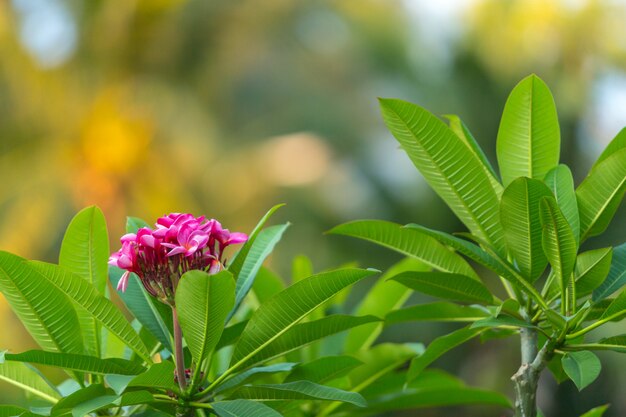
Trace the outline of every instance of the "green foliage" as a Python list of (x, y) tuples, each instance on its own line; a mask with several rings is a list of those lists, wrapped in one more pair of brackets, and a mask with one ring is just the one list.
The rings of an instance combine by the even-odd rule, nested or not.
[[(335, 227), (331, 232), (364, 239), (420, 260), (434, 271), (405, 271), (393, 274), (392, 279), (415, 291), (461, 303), (437, 302), (399, 308), (386, 314), (386, 325), (411, 321), (444, 321), (471, 323), (467, 327), (436, 338), (421, 355), (415, 356), (406, 375), (407, 387), (435, 360), (448, 350), (480, 334), (521, 334), (522, 365), (512, 378), (516, 386), (516, 416), (536, 417), (535, 393), (540, 375), (547, 365), (557, 378), (570, 378), (581, 390), (600, 374), (600, 362), (591, 350), (626, 351), (624, 334), (597, 340), (587, 340), (589, 333), (608, 322), (622, 319), (626, 314), (626, 294), (623, 290), (616, 298), (606, 299), (626, 285), (626, 245), (577, 252), (585, 240), (605, 231), (623, 198), (626, 188), (626, 129), (621, 131), (602, 154), (577, 189), (570, 168), (559, 164), (560, 132), (555, 103), (546, 84), (534, 74), (520, 82), (512, 91), (505, 105), (498, 133), (496, 150), (502, 182), (469, 130), (457, 116), (448, 116), (449, 126), (419, 106), (395, 99), (381, 99), (381, 110), (385, 123), (427, 182), (470, 231), (452, 235), (415, 224), (404, 226), (372, 220), (356, 221)], [(491, 271), (502, 282), (502, 290), (484, 285), (469, 264), (460, 262), (461, 255)], [(453, 396), (433, 394), (422, 399), (454, 405)], [(420, 401), (416, 397), (389, 401), (401, 408), (402, 401)], [(503, 290), (508, 296), (502, 300), (495, 296)], [(374, 401), (369, 406), (378, 409)]]

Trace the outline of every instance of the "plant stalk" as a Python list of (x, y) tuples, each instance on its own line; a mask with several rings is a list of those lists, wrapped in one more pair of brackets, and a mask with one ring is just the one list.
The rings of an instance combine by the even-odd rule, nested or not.
[(511, 378), (515, 385), (515, 392), (516, 396), (515, 405), (516, 417), (537, 417), (536, 395), (538, 386), (539, 377), (546, 364), (548, 352), (548, 342), (539, 352), (537, 348), (537, 330), (529, 328), (520, 328), (521, 357), (521, 365), (517, 372)]
[(184, 392), (187, 386), (187, 382), (185, 376), (185, 371), (184, 356), (182, 340), (182, 332), (178, 318), (177, 310), (176, 310), (175, 306), (172, 306), (173, 325), (174, 335), (175, 349), (175, 353), (176, 373), (181, 392)]

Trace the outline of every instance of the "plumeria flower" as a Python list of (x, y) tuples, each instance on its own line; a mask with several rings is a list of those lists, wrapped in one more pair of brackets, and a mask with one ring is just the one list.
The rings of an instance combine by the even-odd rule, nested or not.
[(220, 223), (213, 219), (208, 220), (203, 216), (198, 217), (185, 213), (172, 213), (158, 219), (153, 229), (147, 227), (141, 228), (135, 233), (126, 234), (120, 239), (122, 246), (120, 250), (112, 254), (109, 260), (109, 264), (125, 270), (117, 286), (118, 291), (126, 291), (131, 274), (136, 274), (147, 291), (153, 296), (166, 303), (173, 305), (175, 289), (181, 275), (190, 270), (202, 270), (212, 274), (223, 270), (222, 257), (224, 249), (230, 245), (244, 243), (249, 237), (243, 233), (230, 233), (228, 229), (223, 229)]

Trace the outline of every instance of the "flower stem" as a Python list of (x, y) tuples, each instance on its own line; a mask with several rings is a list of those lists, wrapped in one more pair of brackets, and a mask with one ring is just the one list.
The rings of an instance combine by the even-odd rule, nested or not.
[(172, 305), (173, 321), (174, 338), (175, 346), (175, 351), (176, 373), (181, 392), (184, 392), (187, 386), (187, 382), (185, 376), (185, 371), (184, 356), (182, 340), (182, 333), (180, 325), (176, 308)]

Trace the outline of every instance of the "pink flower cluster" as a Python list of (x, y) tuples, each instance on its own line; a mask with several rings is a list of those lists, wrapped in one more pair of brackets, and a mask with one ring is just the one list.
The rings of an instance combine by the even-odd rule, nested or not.
[(222, 251), (229, 245), (243, 243), (249, 238), (244, 233), (232, 233), (222, 227), (216, 219), (207, 220), (204, 216), (196, 217), (190, 214), (173, 213), (158, 219), (154, 230), (146, 227), (141, 228), (135, 233), (125, 234), (121, 239), (122, 246), (120, 250), (112, 254), (109, 260), (109, 264), (126, 270), (118, 284), (117, 289), (122, 291), (126, 290), (131, 273), (136, 273), (149, 294), (171, 304), (179, 278), (186, 272), (195, 269), (215, 273), (222, 269)]

